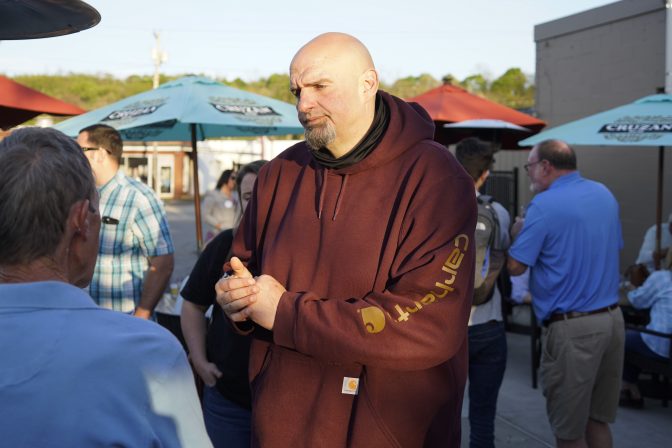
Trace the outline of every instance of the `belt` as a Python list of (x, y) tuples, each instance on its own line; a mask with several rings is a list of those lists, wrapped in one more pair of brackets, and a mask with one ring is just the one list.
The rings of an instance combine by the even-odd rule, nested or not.
[(556, 313), (551, 315), (548, 319), (544, 321), (544, 325), (547, 326), (554, 322), (562, 320), (566, 320), (595, 314), (604, 313), (618, 308), (618, 304), (614, 304), (609, 306), (590, 311), (585, 312), (573, 311), (565, 313)]

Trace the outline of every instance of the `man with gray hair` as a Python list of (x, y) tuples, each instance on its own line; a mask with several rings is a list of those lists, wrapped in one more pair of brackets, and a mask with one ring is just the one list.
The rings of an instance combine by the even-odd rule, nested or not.
[(179, 343), (158, 325), (98, 307), (82, 289), (90, 283), (96, 259), (101, 221), (98, 196), (89, 163), (76, 142), (54, 129), (25, 128), (17, 131), (0, 142), (0, 298), (0, 352), (3, 358), (0, 374), (0, 436), (3, 446), (49, 447), (72, 446), (209, 446), (189, 365)]
[(624, 330), (623, 317), (618, 306), (619, 252), (623, 246), (618, 202), (603, 184), (583, 178), (577, 170), (576, 155), (570, 146), (559, 140), (548, 140), (540, 143), (531, 150), (525, 166), (533, 191), (537, 193), (527, 208), (525, 221), (517, 220), (512, 229), (515, 240), (509, 251), (508, 268), (511, 275), (519, 275), (531, 268), (530, 285), (533, 307), (538, 320), (546, 326), (544, 348), (540, 370), (549, 419), (558, 447), (612, 447), (612, 440), (609, 426), (615, 419), (619, 396), (623, 360)]

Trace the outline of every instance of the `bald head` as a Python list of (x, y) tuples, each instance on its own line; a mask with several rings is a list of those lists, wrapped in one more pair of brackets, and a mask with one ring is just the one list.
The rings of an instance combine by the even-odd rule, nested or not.
[(536, 145), (535, 149), (537, 150), (538, 158), (541, 160), (547, 160), (551, 166), (559, 170), (577, 170), (577, 160), (574, 150), (566, 143), (560, 140), (545, 140)]
[(363, 72), (366, 70), (376, 70), (371, 56), (368, 50), (361, 41), (350, 35), (344, 33), (332, 32), (319, 35), (303, 46), (294, 57), (290, 65), (290, 73), (295, 65), (307, 60), (317, 63), (329, 61), (338, 61), (348, 64), (353, 72)]
[(360, 41), (352, 36), (341, 33), (327, 33), (316, 37), (302, 47), (293, 58), (290, 65), (290, 89), (297, 99), (297, 108), (300, 120), (306, 131), (306, 141), (311, 148), (317, 150), (325, 147), (336, 157), (340, 157), (350, 151), (367, 132), (373, 120), (375, 109), (375, 99), (379, 84), (378, 77), (370, 53)]

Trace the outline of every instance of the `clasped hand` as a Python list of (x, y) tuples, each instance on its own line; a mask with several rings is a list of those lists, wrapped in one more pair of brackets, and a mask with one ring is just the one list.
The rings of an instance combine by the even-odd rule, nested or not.
[(233, 271), (233, 275), (219, 280), (215, 286), (216, 296), (217, 301), (229, 319), (235, 322), (239, 322), (250, 319), (268, 330), (272, 330), (279, 301), (282, 295), (287, 290), (277, 280), (268, 275), (253, 277), (247, 269), (237, 257), (233, 257), (230, 262), (231, 267)]

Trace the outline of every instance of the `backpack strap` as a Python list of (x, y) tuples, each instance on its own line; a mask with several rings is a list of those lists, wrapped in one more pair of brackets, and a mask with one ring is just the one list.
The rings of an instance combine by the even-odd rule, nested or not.
[(502, 250), (501, 237), (499, 218), (497, 213), (492, 204), (494, 203), (493, 197), (489, 195), (482, 194), (477, 197), (477, 202), (485, 207), (490, 213), (492, 220), (494, 224), (494, 228), (490, 240), (492, 242), (488, 245), (494, 250)]

